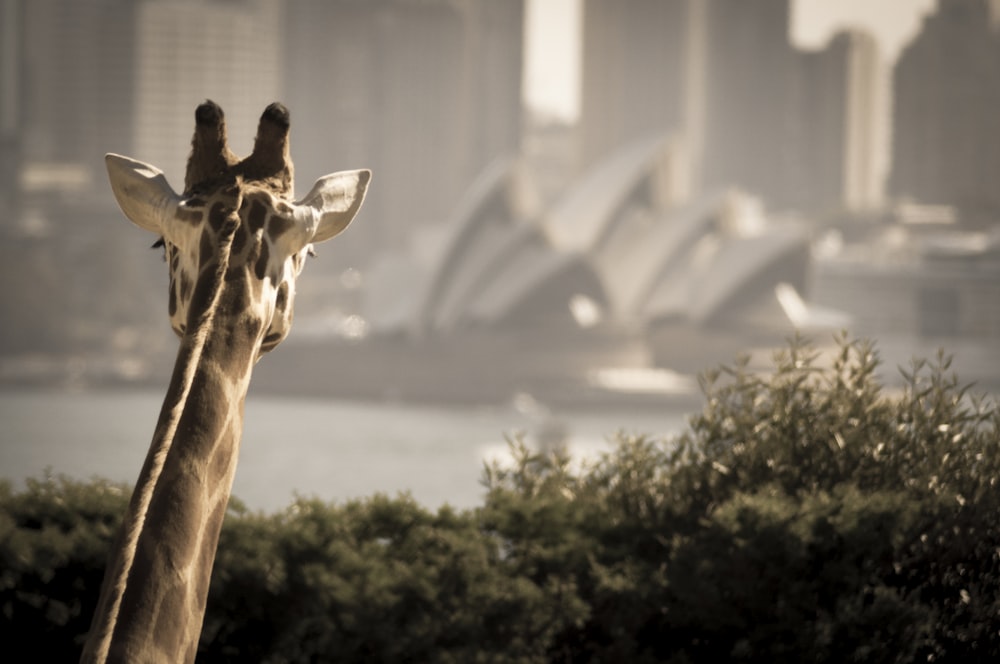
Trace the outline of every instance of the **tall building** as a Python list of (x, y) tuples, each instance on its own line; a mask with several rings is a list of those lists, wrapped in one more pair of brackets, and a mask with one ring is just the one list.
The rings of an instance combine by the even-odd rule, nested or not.
[(472, 181), (495, 158), (518, 151), (520, 140), (524, 0), (295, 0), (289, 4), (286, 91), (293, 118), (293, 144), (298, 182), (304, 186), (330, 170), (363, 166), (373, 169), (374, 177), (359, 224), (332, 250), (366, 255), (374, 248), (403, 247), (413, 229), (446, 219)]
[(891, 192), (894, 197), (923, 203), (953, 205), (967, 218), (1000, 213), (1000, 189), (997, 185), (997, 175), (1000, 171), (1000, 4), (994, 0), (939, 0), (937, 10), (926, 17), (920, 33), (901, 54), (894, 72), (893, 83), (894, 90)]
[(135, 22), (135, 75), (134, 158), (154, 164), (163, 170), (176, 189), (183, 186), (184, 170), (193, 129), (195, 108), (208, 98), (216, 102), (225, 110), (231, 149), (242, 157), (250, 152), (260, 114), (268, 104), (281, 98), (282, 87), (284, 30), (282, 4), (277, 0), (145, 0), (138, 4)]
[(787, 205), (792, 199), (789, 179), (795, 172), (796, 153), (790, 137), (794, 135), (796, 115), (795, 95), (798, 55), (789, 42), (790, 0), (585, 0), (583, 26), (583, 63), (580, 128), (583, 166), (588, 166), (630, 142), (643, 137), (674, 133), (694, 191), (739, 187), (765, 199), (769, 205)]
[(0, 205), (7, 211), (15, 210), (15, 215), (8, 214), (0, 224), (0, 228), (14, 221), (11, 217), (16, 216), (17, 202), (19, 196), (18, 177), (21, 159), (21, 126), (22, 118), (21, 107), (23, 100), (22, 85), (23, 47), (22, 0), (0, 0)]
[[(36, 0), (20, 2), (7, 0), (4, 4), (3, 39), (3, 123), (16, 123), (18, 149), (20, 153), (19, 178), (26, 179), (31, 187), (74, 181), (85, 189), (105, 178), (102, 155), (109, 150), (128, 151), (132, 135), (127, 130), (131, 121), (134, 72), (132, 55), (134, 3), (129, 0), (94, 0), (90, 2), (67, 2), (59, 0)], [(7, 50), (20, 54), (9, 60)]]
[(843, 85), (845, 92), (845, 112), (842, 179), (843, 183), (841, 190), (845, 206), (852, 210), (875, 209), (882, 204), (888, 165), (888, 98), (887, 81), (877, 42), (872, 35), (858, 30), (840, 34), (830, 47), (843, 53), (846, 63)]
[(816, 213), (861, 212), (877, 208), (882, 201), (888, 154), (887, 119), (887, 84), (875, 39), (865, 31), (854, 30), (838, 33), (822, 50), (802, 53), (797, 56), (798, 79), (794, 89), (796, 116), (790, 141), (794, 149), (794, 159), (789, 173), (787, 201), (793, 206)]
[(704, 69), (705, 83), (705, 101), (704, 150), (701, 182), (707, 188), (736, 186), (760, 196), (770, 205), (785, 203), (788, 196), (787, 177), (794, 159), (793, 147), (788, 134), (793, 122), (792, 88), (795, 74), (796, 54), (789, 41), (790, 0), (706, 0)]
[(581, 106), (580, 118), (581, 164), (586, 168), (633, 141), (670, 132), (685, 134), (692, 123), (699, 119), (688, 104), (696, 97), (692, 87), (700, 83), (702, 72), (698, 70), (694, 40), (700, 34), (692, 28), (699, 0), (585, 0), (583, 7)]

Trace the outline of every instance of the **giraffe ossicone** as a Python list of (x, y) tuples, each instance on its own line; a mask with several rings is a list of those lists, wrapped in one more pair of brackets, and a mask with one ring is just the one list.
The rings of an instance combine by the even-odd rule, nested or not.
[(289, 154), (289, 113), (282, 104), (272, 104), (262, 113), (252, 154), (241, 161), (228, 148), (223, 110), (209, 100), (195, 110), (195, 131), (182, 194), (175, 191), (159, 168), (127, 157), (108, 153), (106, 163), (114, 196), (127, 219), (162, 238), (169, 269), (168, 310), (172, 327), (180, 339), (177, 359), (149, 450), (111, 555), (81, 662), (192, 662), (197, 651), (212, 565), (234, 477), (242, 427), (243, 407), (254, 363), (283, 340), (290, 331), (296, 280), (314, 243), (329, 240), (345, 230), (360, 210), (371, 176), (367, 169), (344, 171), (320, 178), (302, 200), (292, 200), (293, 165)]
[[(170, 269), (170, 317), (174, 330), (182, 336), (188, 324), (188, 306), (207, 251), (218, 244), (222, 216), (235, 214), (242, 220), (234, 232), (232, 264), (252, 260), (260, 281), (267, 280), (276, 297), (260, 299), (262, 305), (273, 299), (278, 306), (261, 351), (271, 350), (290, 328), (295, 281), (313, 244), (329, 240), (345, 230), (361, 207), (371, 175), (367, 169), (344, 171), (321, 177), (303, 199), (291, 202), (292, 161), (288, 155), (288, 115), (279, 104), (270, 105), (262, 118), (253, 154), (239, 162), (226, 146), (222, 111), (208, 101), (196, 111), (198, 122), (183, 195), (175, 192), (159, 168), (121, 155), (106, 154), (106, 163), (113, 192), (124, 215), (136, 225), (163, 238)], [(275, 141), (268, 111), (280, 107), (284, 142)], [(222, 126), (205, 126), (201, 121), (205, 116)], [(203, 140), (205, 132), (211, 134), (213, 141)], [(213, 108), (213, 115), (202, 112)]]

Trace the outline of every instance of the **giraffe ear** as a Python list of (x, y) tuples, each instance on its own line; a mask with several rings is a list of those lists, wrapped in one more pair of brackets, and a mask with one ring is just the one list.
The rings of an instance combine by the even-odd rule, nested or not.
[(124, 156), (109, 153), (105, 157), (106, 164), (113, 193), (121, 209), (127, 218), (141, 228), (162, 235), (164, 231), (162, 222), (169, 217), (170, 210), (176, 207), (180, 199), (169, 184), (161, 171), (153, 166)]
[(312, 241), (317, 243), (333, 238), (347, 228), (359, 210), (363, 202), (371, 175), (368, 169), (344, 171), (321, 177), (315, 184), (310, 192), (295, 205), (309, 207), (315, 211), (318, 222)]

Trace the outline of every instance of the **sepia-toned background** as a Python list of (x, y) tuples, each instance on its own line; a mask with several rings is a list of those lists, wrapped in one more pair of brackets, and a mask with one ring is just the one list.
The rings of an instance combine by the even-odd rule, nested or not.
[(225, 109), (233, 150), (248, 152), (259, 113), (274, 99), (290, 107), (297, 191), (330, 171), (366, 167), (375, 173), (367, 200), (353, 227), (306, 266), (291, 337), (255, 371), (237, 493), (260, 505), (279, 504), (297, 490), (332, 498), (408, 489), (427, 502), (474, 503), (478, 467), (513, 430), (589, 453), (618, 428), (673, 432), (699, 404), (698, 372), (747, 352), (758, 363), (797, 332), (824, 346), (840, 331), (876, 340), (889, 385), (910, 358), (948, 350), (961, 377), (995, 392), (1000, 376), (1000, 4), (986, 0), (241, 0), (0, 0), (0, 419), (0, 469), (11, 479), (50, 470), (129, 481), (142, 458), (176, 346), (166, 318), (166, 270), (150, 236), (129, 224), (116, 208), (104, 174), (103, 154), (114, 151), (157, 165), (179, 186), (198, 104), (210, 97)]

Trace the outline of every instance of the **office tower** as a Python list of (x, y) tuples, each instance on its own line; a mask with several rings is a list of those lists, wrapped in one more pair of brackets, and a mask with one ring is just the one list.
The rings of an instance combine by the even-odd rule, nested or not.
[(920, 33), (901, 54), (893, 75), (894, 90), (891, 192), (894, 197), (924, 203), (956, 206), (966, 219), (997, 214), (1000, 209), (1000, 190), (996, 180), (1000, 167), (1000, 15), (998, 3), (985, 0), (939, 0), (937, 10), (926, 17)]
[[(134, 73), (132, 53), (133, 3), (126, 0), (95, 0), (88, 2), (68, 2), (57, 0), (35, 0), (24, 2), (6, 0), (1, 30), (4, 34), (3, 123), (16, 125), (17, 147), (20, 154), (19, 177), (28, 181), (29, 188), (72, 186), (83, 192), (105, 177), (102, 156), (108, 150), (126, 151), (131, 145), (130, 125)], [(7, 60), (7, 50), (16, 55), (13, 60)]]
[(852, 210), (874, 209), (881, 205), (887, 171), (888, 149), (887, 123), (888, 99), (887, 83), (876, 40), (870, 35), (859, 30), (840, 34), (830, 47), (843, 53), (846, 63), (844, 80), (845, 94), (845, 111), (842, 179), (843, 183), (841, 190), (845, 206)]
[(403, 247), (415, 229), (447, 219), (467, 187), (494, 158), (516, 152), (520, 142), (523, 11), (523, 0), (296, 0), (289, 5), (286, 90), (293, 117), (297, 175), (300, 184), (333, 169), (363, 166), (372, 168), (375, 177), (358, 224), (336, 249), (367, 255), (376, 248), (387, 249)]
[(705, 188), (737, 186), (762, 197), (770, 205), (783, 203), (787, 196), (787, 177), (795, 156), (788, 132), (793, 123), (792, 87), (795, 74), (796, 55), (789, 42), (789, 0), (706, 0), (705, 39), (705, 119), (702, 182)]
[(839, 33), (821, 50), (801, 52), (797, 59), (798, 79), (794, 89), (796, 114), (793, 134), (790, 138), (795, 154), (789, 176), (786, 200), (794, 207), (818, 214), (838, 214), (845, 211), (860, 212), (875, 209), (881, 204), (887, 165), (887, 85), (876, 42), (869, 33), (853, 30)]
[(581, 143), (581, 165), (586, 168), (635, 140), (672, 133), (684, 135), (690, 124), (699, 120), (688, 105), (693, 99), (692, 86), (698, 86), (703, 73), (699, 72), (695, 38), (702, 36), (695, 28), (699, 0), (584, 0), (583, 13), (580, 137)]
[(19, 189), (18, 184), (21, 156), (21, 125), (22, 121), (21, 106), (23, 102), (22, 83), (23, 52), (22, 25), (22, 0), (0, 0), (0, 206), (16, 213), (6, 215), (0, 226), (5, 226), (15, 222)]
[(788, 42), (790, 0), (586, 0), (584, 7), (581, 133), (583, 167), (590, 165), (632, 141), (654, 135), (674, 134), (689, 173), (686, 178), (697, 191), (739, 187), (765, 199), (768, 205), (786, 205), (791, 199), (789, 184), (797, 158), (791, 138), (796, 130), (797, 53)]
[(194, 127), (194, 109), (207, 98), (217, 102), (225, 111), (232, 150), (241, 156), (249, 153), (260, 114), (269, 103), (281, 98), (283, 69), (282, 48), (284, 36), (282, 3), (272, 0), (146, 0), (138, 4), (135, 23), (135, 84), (134, 157), (157, 165), (177, 187), (182, 186), (187, 154), (176, 147), (189, 142)]

